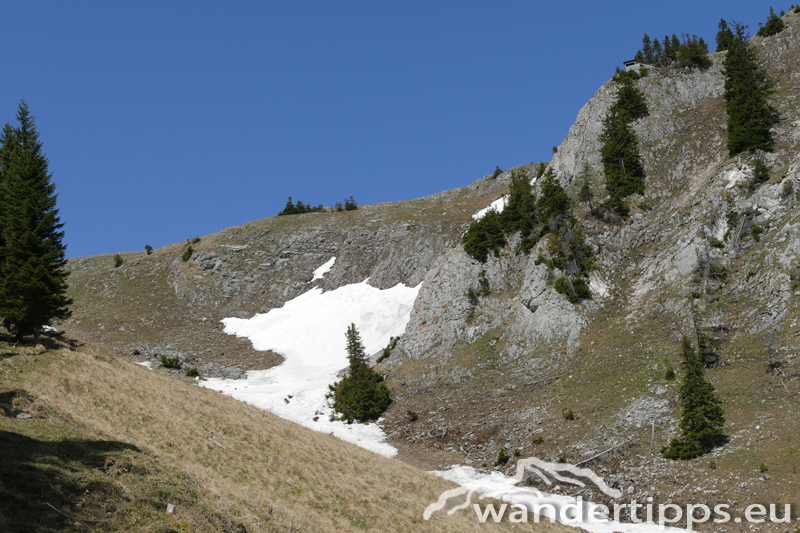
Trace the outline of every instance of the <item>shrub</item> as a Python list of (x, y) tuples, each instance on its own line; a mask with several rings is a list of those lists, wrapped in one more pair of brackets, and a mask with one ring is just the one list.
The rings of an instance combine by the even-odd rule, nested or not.
[(512, 451), (514, 457), (520, 457), (521, 455), (521, 451), (518, 449), (514, 449), (513, 452)]
[(576, 419), (576, 417), (572, 409), (562, 409), (562, 414), (565, 420), (572, 421)]
[(200, 242), (201, 240), (201, 238), (200, 237), (196, 237), (191, 240), (192, 244), (196, 244)]
[(714, 248), (724, 248), (724, 242), (721, 241), (715, 237), (712, 236), (709, 240), (709, 245)]
[(123, 259), (120, 254), (116, 254), (114, 257), (114, 267), (116, 268), (120, 267), (123, 263), (124, 262)]
[(753, 181), (758, 184), (764, 183), (768, 181), (770, 177), (769, 173), (771, 168), (764, 164), (763, 159), (756, 159), (754, 162)]
[(794, 186), (792, 181), (786, 181), (783, 186), (781, 196), (783, 200), (790, 198), (794, 196)]
[(759, 467), (759, 471), (763, 473), (766, 473), (769, 469), (766, 463), (762, 462)]
[(561, 456), (557, 458), (557, 463), (562, 464), (566, 464), (567, 462), (567, 460), (565, 456)]
[(191, 257), (194, 251), (193, 247), (190, 245), (184, 252), (182, 255), (182, 259), (184, 262), (188, 261)]
[(385, 360), (389, 357), (396, 346), (398, 341), (400, 337), (398, 336), (396, 337), (391, 337), (388, 345), (384, 348), (381, 356), (377, 359), (377, 363), (380, 363)]
[(800, 6), (798, 6), (794, 8), (794, 13), (800, 13)]
[(501, 170), (499, 166), (496, 166), (496, 168), (493, 174), (492, 175), (492, 179), (496, 179), (503, 171), (504, 170)]
[(141, 353), (138, 349), (134, 349), (132, 353), (132, 355), (136, 356), (141, 354)]
[(172, 369), (182, 369), (182, 364), (179, 357), (168, 357), (163, 354), (160, 358), (161, 362), (161, 366), (165, 368)]
[(585, 299), (591, 299), (591, 292), (583, 278), (575, 278), (569, 279), (565, 277), (562, 277), (555, 280), (554, 285), (555, 290), (564, 295), (570, 303), (575, 304), (579, 303)]
[(711, 264), (709, 268), (709, 279), (723, 283), (727, 282), (728, 271), (726, 267), (719, 265)]
[(351, 324), (346, 332), (348, 357), (350, 364), (348, 376), (330, 386), (333, 399), (333, 408), (335, 412), (340, 413), (340, 419), (351, 423), (355, 421), (364, 422), (377, 419), (388, 407), (391, 402), (389, 391), (383, 381), (382, 376), (368, 366), (362, 343), (355, 324)]
[(532, 444), (536, 445), (537, 444), (542, 444), (544, 441), (544, 437), (541, 435), (537, 435), (532, 438)]
[(187, 377), (194, 378), (199, 378), (200, 376), (199, 372), (197, 368), (192, 368), (188, 370), (187, 369), (186, 375)]
[(468, 300), (471, 305), (477, 305), (478, 303), (478, 293), (476, 290), (471, 287), (469, 287), (467, 291), (466, 296)]
[(673, 381), (676, 379), (677, 375), (675, 369), (674, 369), (669, 361), (666, 362), (667, 368), (664, 374), (664, 379), (667, 381)]
[(151, 255), (153, 251), (153, 247), (148, 244), (144, 246), (146, 247), (145, 248), (147, 255)]
[(751, 234), (754, 240), (758, 242), (759, 240), (760, 242), (760, 237), (764, 230), (763, 228), (755, 224), (752, 224), (751, 230)]
[(507, 451), (503, 448), (501, 448), (498, 454), (497, 460), (494, 464), (494, 466), (499, 466), (504, 465), (509, 461), (510, 457)]
[(414, 411), (408, 410), (407, 409), (406, 415), (408, 419), (412, 422), (414, 422), (418, 420), (418, 413)]
[(350, 211), (358, 209), (358, 206), (356, 202), (353, 197), (354, 196), (350, 196), (350, 198), (345, 200), (344, 207), (346, 211)]

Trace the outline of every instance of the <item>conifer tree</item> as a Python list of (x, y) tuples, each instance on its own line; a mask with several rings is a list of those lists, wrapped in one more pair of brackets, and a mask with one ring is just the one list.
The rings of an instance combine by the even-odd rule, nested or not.
[(680, 422), (681, 436), (674, 439), (661, 450), (664, 457), (672, 459), (693, 459), (724, 443), (726, 439), (722, 430), (725, 422), (723, 409), (712, 384), (704, 378), (704, 363), (702, 355), (694, 349), (688, 338), (684, 336), (682, 340), (682, 350), (684, 377), (679, 390), (679, 399), (682, 412)]
[(733, 43), (734, 35), (727, 23), (724, 19), (720, 19), (718, 26), (718, 32), (716, 36), (716, 52), (727, 51)]
[(663, 51), (662, 46), (658, 39), (654, 39), (653, 44), (653, 53), (654, 63), (662, 66), (663, 55)]
[(536, 199), (533, 194), (529, 176), (523, 169), (515, 169), (512, 173), (508, 203), (501, 214), (501, 221), (504, 233), (520, 232), (523, 238), (528, 237), (533, 231), (537, 223)]
[(24, 99), (19, 105), (17, 117), (19, 124), (13, 131), (8, 127), (4, 128), (2, 155), (4, 170), (0, 198), (2, 217), (1, 229), (3, 242), (0, 290), (0, 313), (6, 326), (11, 327), (20, 341), (26, 334), (32, 334), (37, 343), (41, 329), (53, 319), (64, 319), (72, 315), (68, 308), (72, 301), (66, 294), (67, 278), (63, 225), (60, 221), (56, 207), (55, 185), (48, 170), (48, 161), (43, 151), (33, 118)]
[(670, 61), (674, 59), (671, 42), (668, 36), (665, 35), (663, 42), (663, 66), (667, 66), (670, 62)]
[(708, 47), (703, 38), (693, 35), (683, 34), (683, 41), (678, 47), (676, 56), (680, 66), (695, 66), (701, 68), (707, 68), (711, 66), (712, 62), (708, 55)]
[(645, 63), (649, 64), (653, 64), (653, 52), (652, 43), (650, 37), (645, 32), (643, 39), (642, 55)]
[(383, 378), (375, 371), (369, 367), (360, 335), (354, 323), (348, 326), (346, 334), (349, 365), (349, 371), (347, 376), (330, 387), (334, 411), (340, 413), (340, 418), (350, 423), (354, 421), (364, 422), (377, 419), (388, 407), (391, 402), (389, 390), (382, 382)]
[(767, 37), (780, 33), (785, 28), (785, 24), (782, 19), (782, 18), (776, 15), (772, 7), (770, 7), (770, 13), (766, 23), (764, 24), (759, 23), (760, 28), (757, 33), (758, 36)]
[(578, 196), (579, 201), (588, 203), (590, 211), (593, 215), (595, 211), (592, 201), (595, 195), (593, 189), (593, 184), (595, 177), (591, 166), (588, 161), (585, 160), (581, 171), (577, 176), (577, 180), (580, 185)]
[(758, 149), (770, 151), (774, 148), (774, 142), (770, 129), (774, 120), (775, 110), (770, 106), (768, 99), (772, 91), (773, 83), (764, 69), (759, 66), (756, 50), (748, 44), (748, 37), (745, 33), (745, 26), (734, 22), (733, 34), (734, 38), (729, 48), (723, 67), (723, 73), (725, 77), (724, 95), (727, 105), (728, 150), (731, 156), (747, 151)]
[(555, 174), (551, 167), (545, 175), (541, 185), (541, 193), (537, 201), (536, 206), (544, 224), (542, 234), (549, 232), (553, 232), (557, 230), (561, 220), (566, 216), (571, 207), (571, 200), (556, 178)]
[[(3, 200), (4, 196), (3, 187), (11, 161), (11, 156), (17, 145), (15, 133), (13, 127), (8, 123), (6, 123), (0, 135), (0, 269), (4, 261), (5, 254), (3, 229), (4, 225), (4, 204)], [(0, 283), (0, 309), (2, 309), (2, 288)]]
[(631, 125), (634, 118), (646, 115), (647, 110), (643, 94), (628, 80), (620, 88), (616, 102), (610, 107), (609, 112), (603, 122), (603, 131), (600, 137), (602, 144), (600, 152), (605, 174), (606, 188), (610, 198), (604, 206), (624, 217), (629, 213), (624, 198), (631, 195), (644, 192), (644, 172), (639, 152), (638, 138)]

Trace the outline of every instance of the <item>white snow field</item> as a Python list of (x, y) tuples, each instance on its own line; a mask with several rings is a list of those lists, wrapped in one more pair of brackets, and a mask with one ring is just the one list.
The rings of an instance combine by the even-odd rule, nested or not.
[(504, 209), (508, 203), (509, 197), (508, 195), (505, 195), (499, 199), (492, 202), (489, 206), (485, 208), (480, 210), (471, 216), (475, 220), (480, 220), (485, 214), (491, 210), (501, 213)]
[[(392, 336), (399, 336), (404, 332), (414, 302), (421, 287), (407, 287), (401, 284), (386, 290), (380, 290), (369, 285), (368, 279), (360, 283), (344, 286), (329, 292), (314, 288), (286, 303), (281, 307), (248, 319), (230, 318), (223, 319), (226, 333), (249, 339), (256, 350), (273, 350), (285, 358), (283, 363), (268, 370), (250, 371), (245, 379), (235, 380), (210, 378), (202, 384), (312, 429), (330, 434), (387, 457), (395, 456), (398, 450), (385, 442), (385, 435), (378, 424), (349, 424), (329, 420), (331, 412), (325, 396), (329, 391), (328, 386), (338, 380), (336, 373), (348, 366), (345, 334), (349, 324), (355, 322), (368, 355), (385, 348)], [(333, 264), (333, 259), (316, 271)]]
[(334, 256), (328, 261), (316, 269), (313, 273), (312, 282), (319, 279), (322, 279), (324, 275), (330, 271), (333, 267), (337, 258)]
[[(581, 519), (577, 521), (577, 514), (572, 510), (579, 501), (571, 497), (544, 493), (532, 488), (516, 486), (517, 479), (495, 472), (483, 475), (472, 467), (455, 465), (446, 470), (430, 472), (476, 492), (476, 496), (472, 498), (472, 503), (481, 505), (480, 496), (499, 499), (509, 503), (523, 505), (532, 513), (537, 506), (552, 505), (557, 515), (561, 515), (561, 509), (568, 509), (564, 514), (569, 520), (563, 520), (561, 516), (556, 516), (556, 520), (570, 526), (580, 527), (592, 533), (683, 533), (688, 530), (659, 525), (653, 522), (631, 523), (622, 523), (607, 519), (602, 514), (593, 514), (594, 506), (591, 502), (582, 502), (583, 513)], [(541, 511), (541, 521), (549, 521), (550, 508), (546, 507), (538, 507)], [(528, 517), (528, 523), (535, 519), (531, 513)], [(644, 514), (640, 508), (638, 512), (639, 518)], [(507, 509), (505, 514), (510, 514), (513, 510)]]

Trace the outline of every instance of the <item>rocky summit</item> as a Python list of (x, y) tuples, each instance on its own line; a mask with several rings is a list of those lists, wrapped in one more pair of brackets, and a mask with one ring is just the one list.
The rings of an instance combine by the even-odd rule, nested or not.
[[(563, 273), (547, 264), (548, 238), (527, 253), (517, 250), (518, 236), (483, 264), (466, 253), (460, 241), (476, 213), (508, 193), (513, 171), (536, 177), (538, 165), (532, 163), (484, 177), (464, 187), (420, 199), (362, 206), (356, 210), (269, 217), (147, 253), (122, 253), (123, 265), (115, 267), (112, 254), (70, 259), (74, 317), (59, 325), (73, 335), (142, 361), (157, 363), (161, 355), (175, 357), (209, 377), (236, 378), (280, 364), (282, 354), (255, 350), (247, 340), (224, 334), (221, 319), (266, 313), (317, 287), (326, 292), (367, 279), (374, 288), (421, 285), (404, 334), (376, 369), (385, 376), (393, 401), (380, 425), (402, 460), (433, 470), (456, 464), (512, 473), (514, 461), (497, 461), (500, 451), (588, 465), (627, 495), (660, 503), (792, 503), (800, 514), (800, 431), (800, 361), (797, 356), (800, 331), (800, 71), (800, 14), (788, 13), (781, 34), (750, 40), (775, 84), (771, 101), (779, 117), (773, 128), (775, 151), (728, 157), (723, 65), (725, 52), (711, 54), (711, 67), (655, 70), (633, 83), (644, 93), (649, 114), (634, 121), (645, 174), (645, 193), (629, 197), (630, 217), (595, 216), (578, 198), (578, 175), (587, 163), (597, 176), (596, 195), (603, 196), (600, 132), (621, 84), (607, 81), (583, 108), (548, 166), (573, 200), (573, 214), (593, 251), (595, 267), (588, 278), (592, 297), (574, 305), (553, 284)], [(681, 338), (704, 336), (712, 349), (706, 372), (725, 408), (727, 443), (691, 462), (663, 459), (660, 450), (678, 435)], [(756, 158), (770, 168), (767, 182), (754, 183)], [(566, 486), (547, 489), (601, 499), (602, 495)], [(316, 280), (313, 272), (335, 256), (331, 271)], [(786, 531), (789, 525), (766, 523), (762, 530)], [(678, 380), (668, 379), (669, 370), (677, 370)]]

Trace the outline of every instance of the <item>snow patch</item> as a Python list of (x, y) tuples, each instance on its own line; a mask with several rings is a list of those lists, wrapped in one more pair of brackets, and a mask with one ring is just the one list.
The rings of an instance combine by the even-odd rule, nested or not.
[(249, 319), (227, 318), (222, 320), (226, 333), (249, 339), (256, 350), (272, 350), (284, 356), (283, 364), (267, 370), (249, 371), (243, 380), (208, 378), (202, 385), (219, 391), (312, 429), (330, 434), (387, 457), (396, 456), (397, 450), (385, 442), (385, 434), (378, 424), (350, 424), (329, 420), (331, 412), (325, 397), (329, 385), (337, 381), (336, 373), (348, 366), (345, 332), (350, 323), (356, 324), (367, 354), (374, 353), (385, 347), (392, 336), (400, 336), (404, 331), (421, 285), (410, 287), (400, 284), (384, 291), (368, 285), (368, 279), (363, 282), (344, 286), (329, 292), (314, 288), (277, 308)]
[[(577, 499), (571, 497), (544, 493), (530, 487), (517, 486), (517, 480), (497, 472), (482, 474), (472, 467), (455, 465), (446, 470), (431, 472), (436, 475), (472, 490), (484, 497), (500, 499), (509, 503), (523, 505), (531, 512), (538, 506), (551, 505), (557, 510), (575, 508), (565, 506), (573, 506), (577, 504)], [(583, 502), (584, 517), (581, 521), (563, 522), (560, 516), (554, 517), (569, 526), (580, 527), (592, 533), (676, 533), (688, 530), (660, 526), (652, 522), (636, 523), (619, 523), (607, 518), (597, 520), (604, 516), (599, 508), (594, 512), (596, 505), (590, 502)], [(541, 508), (541, 521), (548, 522), (550, 509), (546, 507)], [(478, 496), (472, 502), (483, 506)], [(529, 516), (529, 521), (533, 521), (533, 516)]]
[(143, 366), (151, 370), (153, 369), (152, 367), (153, 363), (149, 361), (143, 361), (141, 362), (135, 362), (135, 364)]
[(491, 210), (501, 213), (504, 209), (508, 203), (509, 197), (508, 195), (505, 195), (499, 199), (494, 201), (487, 207), (479, 211), (471, 216), (475, 220), (480, 220), (487, 213)]
[(324, 275), (330, 271), (334, 265), (336, 260), (335, 256), (328, 261), (319, 267), (313, 272), (313, 276), (311, 282), (316, 281), (314, 280), (322, 279)]
[(734, 169), (729, 171), (725, 174), (723, 179), (725, 179), (728, 183), (725, 188), (730, 189), (743, 181), (747, 180), (747, 175), (742, 170)]

